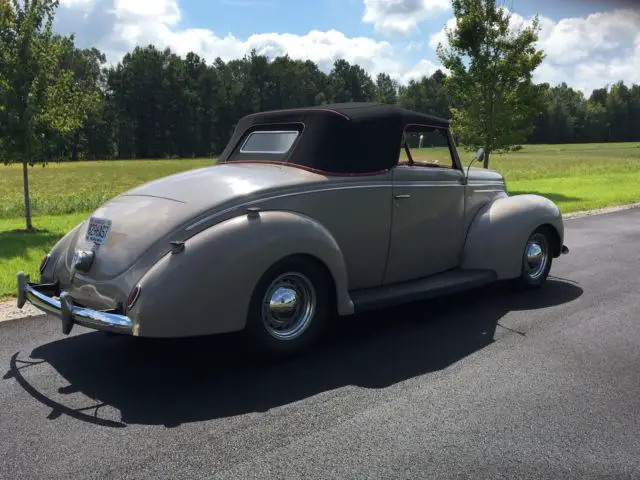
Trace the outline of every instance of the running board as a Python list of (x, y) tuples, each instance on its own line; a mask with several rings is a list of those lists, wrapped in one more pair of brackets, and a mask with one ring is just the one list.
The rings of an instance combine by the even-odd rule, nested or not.
[(457, 269), (410, 281), (379, 287), (365, 289), (349, 292), (355, 307), (355, 312), (359, 312), (427, 299), (480, 287), (496, 281), (497, 277), (495, 272), (488, 270), (467, 270)]

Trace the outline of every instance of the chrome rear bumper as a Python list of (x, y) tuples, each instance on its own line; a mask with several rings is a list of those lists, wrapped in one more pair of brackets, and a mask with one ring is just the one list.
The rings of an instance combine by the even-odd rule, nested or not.
[[(61, 319), (63, 334), (69, 334), (74, 324), (78, 324), (92, 329), (132, 335), (137, 335), (137, 329), (130, 318), (115, 311), (101, 311), (74, 305), (72, 297), (67, 292), (58, 292), (57, 284), (35, 284), (29, 283), (29, 277), (22, 272), (17, 273), (18, 294), (17, 305), (21, 309), (27, 301), (44, 312), (55, 316)], [(59, 295), (59, 299), (54, 297)]]

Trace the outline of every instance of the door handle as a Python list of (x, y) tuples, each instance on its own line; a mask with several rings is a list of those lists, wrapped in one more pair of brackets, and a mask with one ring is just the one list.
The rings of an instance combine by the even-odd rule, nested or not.
[(396, 199), (405, 199), (410, 198), (411, 195), (407, 194), (398, 194), (393, 197)]

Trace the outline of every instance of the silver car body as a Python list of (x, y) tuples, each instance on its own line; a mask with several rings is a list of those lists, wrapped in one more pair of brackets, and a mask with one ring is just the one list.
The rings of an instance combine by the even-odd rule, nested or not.
[[(87, 240), (88, 219), (67, 234), (52, 248), (39, 284), (30, 283), (22, 273), (18, 275), (18, 306), (30, 301), (43, 310), (63, 318), (67, 333), (73, 323), (145, 337), (182, 337), (237, 331), (246, 327), (249, 300), (262, 274), (277, 261), (292, 255), (306, 255), (329, 271), (335, 295), (337, 315), (344, 316), (359, 311), (453, 292), (520, 275), (525, 243), (534, 229), (547, 224), (555, 233), (553, 257), (562, 254), (564, 232), (561, 212), (551, 200), (535, 195), (508, 196), (503, 176), (492, 170), (463, 167), (453, 146), (453, 168), (429, 168), (419, 165), (400, 165), (367, 174), (336, 174), (285, 162), (265, 161), (229, 161), (159, 179), (128, 191), (98, 208), (91, 216), (112, 221), (107, 243), (97, 246)], [(94, 252), (88, 272), (73, 267), (79, 252)], [(454, 144), (447, 127), (442, 130)]]

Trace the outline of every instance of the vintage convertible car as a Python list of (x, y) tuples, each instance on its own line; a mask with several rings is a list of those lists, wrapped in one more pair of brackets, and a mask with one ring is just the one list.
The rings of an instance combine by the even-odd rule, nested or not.
[(544, 284), (554, 259), (566, 252), (562, 215), (554, 202), (537, 195), (508, 196), (503, 176), (494, 171), (462, 165), (447, 121), (393, 106), (366, 102), (262, 112), (241, 118), (217, 165), (170, 176), (139, 186), (107, 202), (60, 240), (42, 262), (40, 283), (31, 283), (26, 275), (18, 273), (18, 307), (28, 302), (61, 319), (63, 333), (68, 334), (75, 323), (95, 329), (144, 337), (185, 337), (243, 330), (250, 341), (272, 353), (298, 351), (318, 338), (329, 318), (460, 291), (506, 278), (532, 288)]

